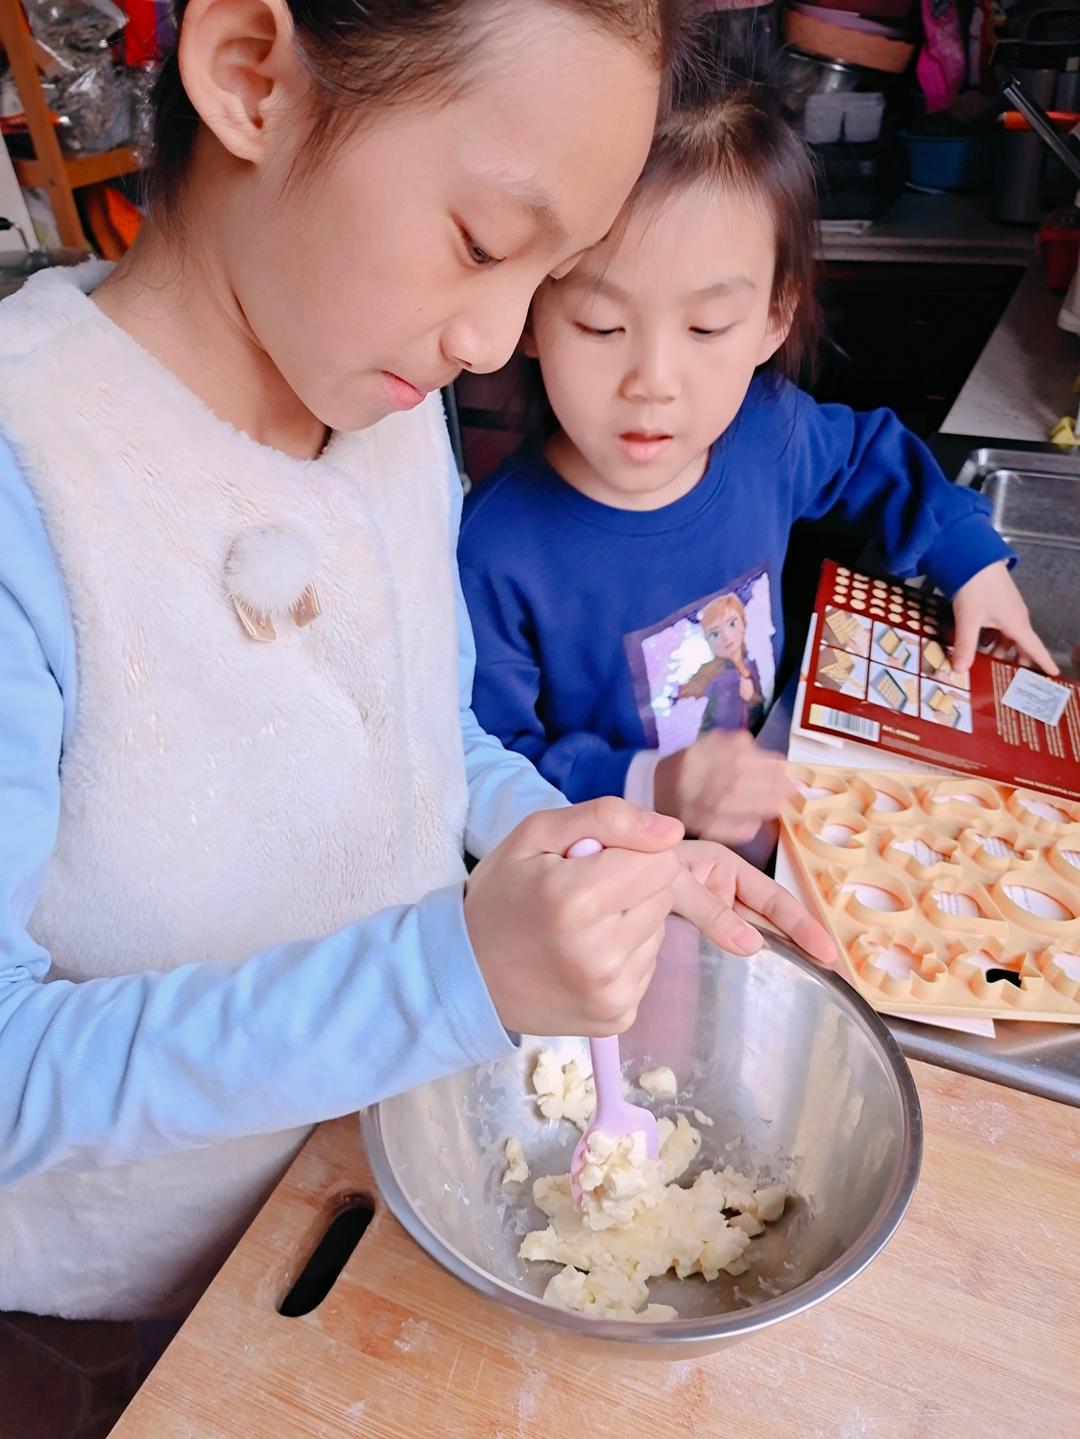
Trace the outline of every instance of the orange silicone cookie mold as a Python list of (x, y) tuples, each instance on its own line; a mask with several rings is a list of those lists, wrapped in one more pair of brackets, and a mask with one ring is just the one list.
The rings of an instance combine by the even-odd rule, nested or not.
[(961, 776), (894, 774), (802, 765), (792, 767), (798, 790), (781, 815), (784, 840), (809, 897), (840, 948), (844, 976), (878, 1009), (900, 1013), (961, 1014), (1080, 1023), (1080, 805), (1068, 799)]

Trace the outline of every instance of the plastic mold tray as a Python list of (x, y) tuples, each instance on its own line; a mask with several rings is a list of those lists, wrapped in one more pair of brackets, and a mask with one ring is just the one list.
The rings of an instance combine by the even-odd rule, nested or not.
[(971, 778), (935, 774), (884, 773), (792, 765), (799, 790), (781, 815), (785, 841), (811, 901), (842, 951), (841, 972), (874, 1007), (885, 1012), (965, 1015), (1080, 1023), (1080, 804), (1059, 797)]

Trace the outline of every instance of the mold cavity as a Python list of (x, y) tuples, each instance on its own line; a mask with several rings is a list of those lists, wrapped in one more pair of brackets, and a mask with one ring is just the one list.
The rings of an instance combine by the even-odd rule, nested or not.
[(835, 847), (851, 847), (855, 840), (855, 830), (850, 826), (835, 821), (821, 826), (819, 836), (824, 843)]
[(1002, 858), (1016, 856), (1020, 853), (1004, 839), (999, 836), (989, 836), (982, 841), (981, 849), (987, 854), (996, 858)]
[(1080, 869), (1080, 851), (1066, 850), (1062, 852), (1062, 856), (1067, 863), (1075, 868)]
[(962, 893), (938, 891), (934, 897), (934, 901), (941, 912), (946, 915), (953, 917), (977, 917), (982, 913), (976, 901), (969, 895)]
[(1067, 813), (1055, 805), (1046, 800), (1025, 797), (1022, 801), (1023, 808), (1030, 813), (1040, 818), (1057, 823), (1065, 823), (1068, 819)]
[(883, 948), (873, 951), (870, 962), (877, 968), (887, 973), (893, 978), (900, 981), (908, 979), (917, 966), (916, 956), (908, 949), (902, 946), (895, 946), (888, 948)]
[(924, 867), (929, 867), (946, 859), (946, 854), (933, 848), (930, 844), (920, 838), (914, 837), (893, 845), (897, 850), (912, 855), (918, 864)]
[(932, 801), (936, 804), (955, 802), (969, 805), (979, 808), (984, 808), (988, 807), (982, 798), (975, 794), (967, 792), (955, 793), (935, 794)]
[(879, 912), (897, 912), (905, 908), (902, 900), (895, 894), (879, 887), (862, 883), (854, 883), (843, 886), (842, 893), (852, 893), (865, 908)]
[(1066, 975), (1071, 981), (1080, 983), (1080, 954), (1070, 953), (1055, 953), (1052, 960)]
[(980, 950), (974, 953), (965, 954), (964, 958), (971, 964), (979, 969), (985, 974), (994, 969), (1002, 968), (998, 959), (986, 950)]
[(875, 790), (873, 807), (880, 812), (898, 812), (904, 807), (896, 797), (882, 790)]
[(832, 796), (838, 792), (827, 787), (804, 784), (800, 786), (800, 791), (804, 798), (810, 800)]
[(1075, 917), (1067, 907), (1046, 893), (1027, 886), (1007, 885), (1002, 888), (1012, 903), (1026, 912), (1045, 920), (1058, 921), (1068, 921)]

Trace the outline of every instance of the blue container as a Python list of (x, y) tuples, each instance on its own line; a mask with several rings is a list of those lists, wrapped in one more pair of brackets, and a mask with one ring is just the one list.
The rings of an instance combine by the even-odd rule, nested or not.
[(988, 185), (990, 180), (994, 137), (990, 135), (960, 136), (927, 136), (904, 133), (902, 137), (908, 153), (909, 180), (912, 185), (929, 190), (974, 190)]

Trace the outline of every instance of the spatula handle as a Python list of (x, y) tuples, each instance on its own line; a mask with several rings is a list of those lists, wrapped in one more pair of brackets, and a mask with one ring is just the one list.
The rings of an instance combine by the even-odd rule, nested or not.
[[(618, 1037), (591, 1038), (589, 1042), (597, 1099), (597, 1107), (594, 1123), (600, 1130), (617, 1129), (621, 1116), (619, 1112), (623, 1097), (622, 1092), (621, 1059)], [(601, 852), (603, 846), (594, 838), (584, 838), (573, 845), (566, 854), (568, 858), (586, 857)]]

